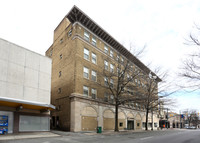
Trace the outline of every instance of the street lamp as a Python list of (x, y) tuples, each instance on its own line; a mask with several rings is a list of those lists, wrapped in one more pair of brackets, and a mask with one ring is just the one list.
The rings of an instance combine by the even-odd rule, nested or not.
[[(151, 70), (149, 74), (149, 79), (152, 79), (153, 81), (156, 80), (157, 76), (156, 75), (152, 75)], [(152, 126), (151, 130), (153, 130), (153, 125), (154, 127), (153, 120), (153, 108), (151, 108), (152, 112), (151, 116), (152, 114)]]

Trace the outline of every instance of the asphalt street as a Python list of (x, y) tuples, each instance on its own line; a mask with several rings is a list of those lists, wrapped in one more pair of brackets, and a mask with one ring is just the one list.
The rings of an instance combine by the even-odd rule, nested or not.
[[(146, 138), (145, 137), (144, 139), (137, 143), (200, 143), (200, 130), (187, 130), (184, 132), (178, 132), (173, 134), (162, 136), (150, 136)], [(129, 143), (128, 141), (127, 143)]]
[(184, 130), (172, 130), (152, 131), (148, 131), (121, 133), (95, 134), (97, 133), (75, 133), (65, 132), (55, 131), (54, 133), (61, 135), (59, 137), (39, 138), (30, 139), (26, 139), (8, 140), (0, 141), (0, 143), (200, 143), (200, 130), (186, 130), (182, 129)]

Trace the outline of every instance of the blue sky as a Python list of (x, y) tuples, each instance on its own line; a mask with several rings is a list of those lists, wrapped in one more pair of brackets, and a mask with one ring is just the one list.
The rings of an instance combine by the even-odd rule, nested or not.
[(187, 91), (180, 91), (176, 93), (172, 96), (173, 102), (174, 100), (177, 104), (173, 107), (171, 107), (172, 111), (177, 111), (175, 112), (179, 113), (179, 111), (183, 111), (189, 109), (194, 109), (198, 111), (199, 113), (200, 111), (199, 105), (200, 97), (200, 91), (195, 91), (191, 92)]
[[(178, 83), (177, 73), (178, 73), (181, 66), (181, 61), (185, 58), (187, 54), (192, 52), (195, 48), (194, 46), (189, 46), (184, 44), (190, 32), (194, 30), (194, 23), (200, 23), (200, 0), (128, 0), (124, 1), (114, 0), (103, 0), (99, 1), (87, 0), (82, 1), (78, 0), (36, 0), (32, 1), (22, 0), (6, 0), (4, 1), (0, 1), (1, 8), (0, 9), (0, 16), (1, 20), (0, 25), (0, 37), (36, 52), (44, 55), (46, 50), (49, 48), (53, 41), (53, 31), (62, 19), (74, 5), (76, 5), (121, 43), (129, 49), (130, 45), (139, 48), (147, 45), (145, 54), (141, 59), (145, 64), (152, 63), (150, 68), (153, 70), (154, 67), (159, 66), (166, 70), (170, 71), (170, 78), (174, 80), (174, 82)], [(198, 94), (194, 93), (190, 93), (186, 94), (181, 92), (181, 95), (173, 97), (178, 97), (177, 104), (181, 107), (192, 107), (198, 108)], [(188, 106), (188, 102), (182, 102), (185, 101), (190, 101)]]

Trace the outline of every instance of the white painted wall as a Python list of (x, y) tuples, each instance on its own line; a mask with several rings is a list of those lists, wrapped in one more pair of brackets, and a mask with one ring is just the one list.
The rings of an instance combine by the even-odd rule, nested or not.
[(46, 103), (50, 104), (50, 99), (51, 79), (51, 68), (52, 60), (49, 58), (23, 48), (19, 46), (9, 42), (2, 39), (0, 39), (0, 97), (6, 97), (31, 101)]

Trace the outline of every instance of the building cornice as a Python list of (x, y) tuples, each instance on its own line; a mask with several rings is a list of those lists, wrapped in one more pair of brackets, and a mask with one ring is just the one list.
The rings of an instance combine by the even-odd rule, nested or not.
[[(138, 59), (132, 54), (122, 45), (109, 34), (88, 16), (76, 6), (74, 6), (65, 17), (66, 18), (73, 24), (77, 22), (81, 23), (82, 25), (94, 33), (100, 38), (107, 43), (121, 54), (125, 57), (132, 62), (141, 69), (147, 74), (148, 74), (152, 71)], [(162, 80), (158, 77), (157, 80), (159, 82)], [(152, 72), (153, 75), (157, 75), (156, 74)]]

